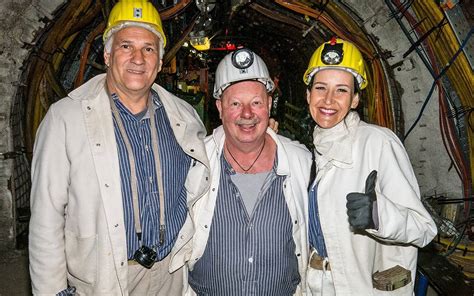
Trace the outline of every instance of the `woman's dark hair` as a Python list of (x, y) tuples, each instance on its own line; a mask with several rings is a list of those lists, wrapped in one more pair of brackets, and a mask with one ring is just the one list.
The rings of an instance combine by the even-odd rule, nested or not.
[(358, 94), (360, 92), (359, 85), (359, 84), (356, 78), (354, 76), (354, 94)]

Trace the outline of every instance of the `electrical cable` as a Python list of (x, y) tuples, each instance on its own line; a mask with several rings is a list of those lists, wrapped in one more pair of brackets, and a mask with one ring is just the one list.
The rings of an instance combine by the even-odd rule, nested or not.
[[(450, 69), (443, 78), (448, 84), (446, 88), (454, 87), (460, 102), (459, 103), (450, 97), (449, 92), (443, 97), (443, 92), (439, 91), (440, 97), (440, 120), (443, 142), (462, 181), (463, 189), (463, 194), (466, 199), (472, 196), (472, 180), (471, 169), (474, 165), (474, 147), (469, 144), (469, 137), (472, 141), (473, 132), (469, 130), (462, 129), (463, 118), (456, 118), (456, 122), (447, 116), (443, 116), (443, 114), (449, 114), (448, 105), (444, 103), (450, 103), (456, 110), (458, 105), (465, 106), (471, 105), (472, 90), (473, 82), (473, 73), (466, 57), (463, 55), (455, 61)], [(439, 32), (435, 38), (428, 38), (429, 43), (435, 49), (439, 62), (437, 63), (432, 52), (428, 50), (430, 60), (435, 67), (438, 64), (446, 64), (457, 49), (458, 40), (453, 30), (449, 25), (438, 31)], [(414, 10), (417, 14), (419, 18), (426, 19), (425, 31), (430, 25), (431, 19), (435, 22), (445, 18), (438, 5), (431, 1), (418, 1), (414, 6)], [(465, 201), (464, 213), (467, 218), (470, 214), (471, 202)], [(411, 15), (407, 12), (406, 17), (412, 25), (413, 23)], [(463, 139), (464, 135), (468, 138)], [(427, 49), (431, 49), (428, 45)]]
[[(441, 86), (441, 82), (439, 79), (436, 83), (439, 87), (439, 108), (440, 126), (443, 143), (449, 156), (453, 163), (456, 170), (462, 181), (465, 204), (464, 209), (464, 215), (469, 218), (471, 202), (469, 202), (472, 190), (472, 185), (468, 161), (466, 158), (469, 155), (463, 155), (459, 140), (456, 137), (458, 134), (454, 128), (456, 125), (453, 118), (445, 115), (449, 114), (448, 105), (448, 100), (451, 100), (450, 96), (446, 94)], [(447, 42), (438, 42), (438, 37), (447, 38), (451, 37), (451, 44), (458, 44), (457, 40), (453, 40), (454, 34), (449, 30), (450, 26), (445, 30), (439, 30), (435, 39), (429, 38), (425, 44), (425, 51), (433, 68), (430, 72), (435, 80), (438, 76), (437, 63), (431, 47), (429, 44), (438, 49), (438, 54), (441, 54), (441, 63), (449, 58), (443, 59), (443, 56), (449, 54), (450, 50), (441, 50), (437, 48), (440, 44), (444, 44)], [(436, 13), (440, 15), (439, 11), (434, 8), (434, 4), (430, 2), (430, 8), (419, 9), (416, 5), (415, 9), (422, 20), (429, 20), (427, 14), (431, 13), (430, 17), (435, 17)], [(428, 35), (421, 30), (422, 21), (416, 21), (410, 13), (406, 12), (403, 14), (415, 31), (420, 35)], [(472, 72), (467, 71), (466, 75), (461, 74), (467, 67), (461, 68), (459, 61), (450, 73), (451, 77), (455, 75), (462, 78), (467, 77), (472, 77)], [(421, 55), (421, 49), (416, 47), (418, 54), (429, 70), (432, 67), (427, 65), (424, 55)], [(403, 24), (397, 19), (402, 29), (405, 33), (412, 44), (414, 44)], [(454, 249), (458, 245), (467, 227), (467, 223), (463, 233), (459, 238), (454, 241)], [(444, 15), (439, 22), (432, 27), (440, 27), (445, 19)], [(456, 90), (464, 90), (462, 84), (457, 83)], [(453, 251), (448, 250), (447, 255), (450, 255)], [(452, 65), (449, 61), (447, 65)], [(466, 66), (467, 63), (460, 64)], [(424, 25), (428, 26), (430, 24), (422, 24)], [(457, 78), (455, 82), (460, 81)], [(425, 39), (423, 36), (420, 40)], [(452, 60), (453, 56), (448, 59)], [(454, 102), (450, 103), (455, 106)], [(443, 36), (448, 34), (448, 37)]]
[[(425, 66), (430, 73), (433, 78), (437, 77), (436, 76), (430, 64), (427, 60), (425, 56), (423, 55), (422, 51), (419, 47), (415, 47), (415, 50)], [(401, 19), (401, 17), (395, 17), (396, 20), (406, 37), (412, 46), (415, 43), (407, 29), (405, 27)], [(390, 0), (385, 0), (385, 2), (389, 8), (393, 13), (394, 9), (392, 6), (392, 1)], [(410, 23), (415, 22), (414, 18), (410, 15), (405, 15), (405, 16)]]
[(434, 26), (419, 38), (415, 43), (411, 45), (409, 49), (403, 54), (402, 58), (404, 59), (417, 47), (433, 32), (438, 29), (447, 24), (449, 23), (446, 20), (448, 19), (444, 18), (435, 26)]
[(414, 128), (421, 118), (427, 105), (430, 100), (432, 94), (436, 85), (437, 80), (441, 78), (446, 72), (448, 70), (455, 60), (463, 50), (471, 36), (474, 30), (472, 27), (471, 29), (462, 43), (460, 47), (448, 63), (435, 78), (430, 89), (426, 98), (417, 117), (414, 122), (408, 130), (405, 135), (402, 141), (403, 143)]

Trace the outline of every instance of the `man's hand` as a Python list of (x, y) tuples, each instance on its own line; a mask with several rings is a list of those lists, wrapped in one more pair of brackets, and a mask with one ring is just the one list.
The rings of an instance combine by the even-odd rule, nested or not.
[(374, 201), (376, 201), (375, 185), (377, 176), (377, 171), (373, 170), (369, 175), (366, 180), (365, 193), (358, 193), (356, 192), (350, 193), (346, 196), (347, 202), (346, 206), (349, 219), (349, 223), (353, 228), (355, 230), (374, 229), (375, 226), (372, 215)]
[(271, 118), (269, 120), (269, 127), (276, 133), (278, 133), (278, 129), (279, 123), (275, 119)]

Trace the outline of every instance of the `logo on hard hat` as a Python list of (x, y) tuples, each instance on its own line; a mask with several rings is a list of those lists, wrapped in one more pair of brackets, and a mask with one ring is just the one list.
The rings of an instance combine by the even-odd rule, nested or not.
[(236, 51), (232, 54), (232, 64), (237, 68), (243, 70), (249, 67), (253, 64), (254, 60), (254, 56), (252, 52), (249, 50), (244, 48)]
[(323, 63), (327, 65), (336, 65), (341, 63), (343, 58), (343, 44), (339, 43), (340, 44), (331, 44), (329, 43), (324, 46), (321, 57)]
[(141, 20), (142, 16), (142, 8), (134, 8), (134, 12), (133, 14), (135, 18), (140, 18)]

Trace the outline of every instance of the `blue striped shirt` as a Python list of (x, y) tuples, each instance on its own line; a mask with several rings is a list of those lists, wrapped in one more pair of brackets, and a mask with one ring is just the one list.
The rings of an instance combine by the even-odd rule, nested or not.
[[(137, 181), (140, 216), (142, 231), (142, 244), (154, 249), (158, 253), (157, 260), (163, 259), (171, 250), (176, 240), (177, 235), (183, 224), (187, 215), (185, 180), (191, 163), (191, 159), (178, 144), (172, 130), (165, 110), (156, 92), (152, 91), (155, 110), (155, 118), (158, 137), (161, 163), (163, 174), (163, 183), (165, 194), (165, 208), (166, 222), (165, 243), (159, 247), (159, 214), (160, 210), (157, 177), (154, 154), (152, 147), (150, 120), (148, 112), (141, 118), (132, 114), (118, 99), (118, 95), (112, 95), (124, 125), (125, 130), (129, 138), (136, 162)], [(140, 246), (135, 230), (130, 177), (130, 165), (126, 147), (116, 122), (114, 118), (115, 134), (119, 158), (122, 194), (127, 243), (127, 256), (131, 260), (135, 252)]]
[(268, 175), (259, 194), (253, 213), (250, 217), (241, 198), (238, 188), (231, 181), (231, 175), (236, 173), (222, 156), (220, 181), (214, 214), (208, 241), (203, 255), (189, 274), (189, 282), (194, 291), (199, 295), (247, 295), (293, 295), (300, 281), (294, 243), (292, 235), (292, 220), (284, 196), (283, 187), (286, 176), (276, 175), (276, 163), (273, 169)]
[(327, 257), (327, 252), (325, 244), (324, 238), (320, 224), (319, 213), (317, 198), (317, 184), (313, 184), (309, 192), (309, 230), (308, 230), (310, 246), (316, 249), (318, 253), (321, 257)]

